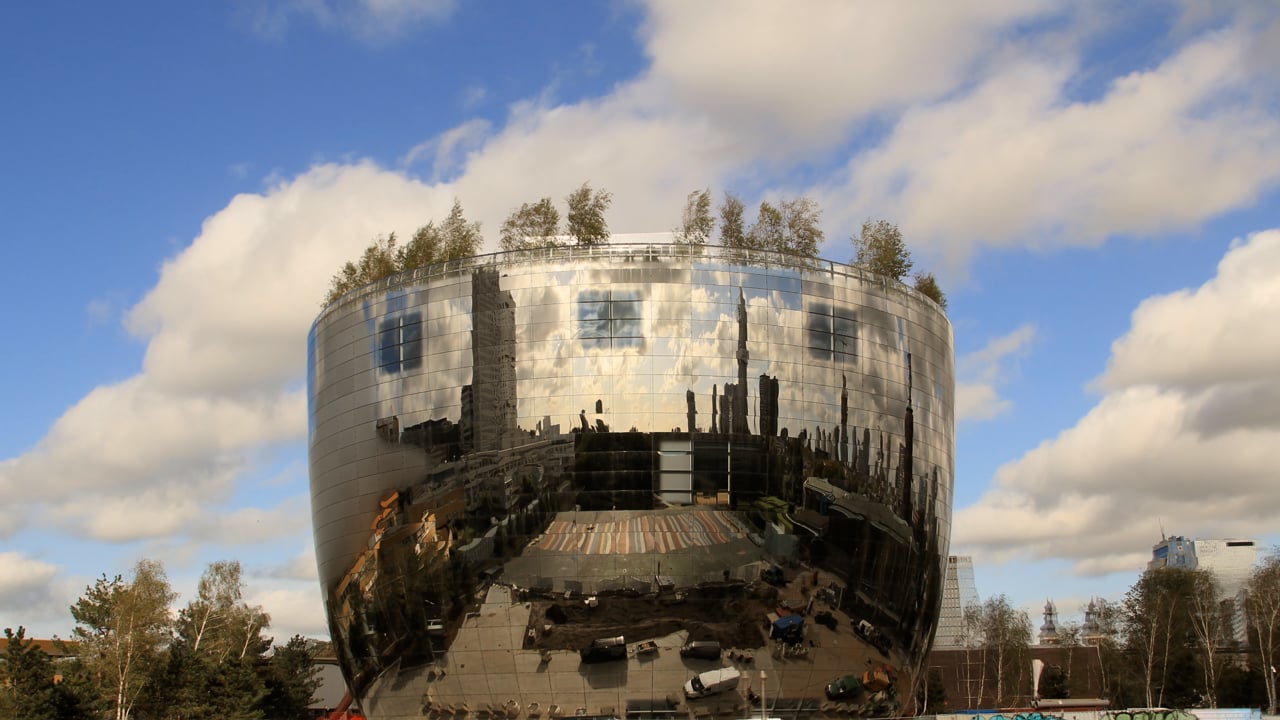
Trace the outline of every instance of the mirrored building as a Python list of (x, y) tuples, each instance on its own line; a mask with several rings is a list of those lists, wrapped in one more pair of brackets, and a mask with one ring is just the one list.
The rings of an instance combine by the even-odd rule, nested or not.
[[(954, 450), (952, 332), (938, 305), (900, 284), (839, 263), (710, 247), (610, 245), (494, 254), (403, 273), (352, 292), (323, 310), (309, 334), (309, 456), (316, 555), (333, 641), (349, 684), (369, 717), (677, 717), (767, 710), (771, 718), (890, 713), (906, 703), (937, 623), (949, 546)], [(681, 688), (698, 673), (731, 666), (741, 672), (738, 684), (706, 697), (688, 699)], [(861, 677), (861, 690), (850, 698), (827, 696), (827, 683), (850, 673)]]

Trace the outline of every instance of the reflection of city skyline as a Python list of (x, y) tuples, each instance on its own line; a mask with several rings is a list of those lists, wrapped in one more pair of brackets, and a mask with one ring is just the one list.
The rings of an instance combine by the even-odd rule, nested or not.
[[(365, 427), (346, 431), (364, 501), (344, 500), (349, 513), (336, 534), (321, 499), (343, 493), (343, 481), (326, 486), (324, 464), (313, 451), (317, 536), (317, 554), (334, 631), (348, 674), (365, 682), (386, 668), (389, 656), (439, 661), (448, 637), (413, 629), (438, 618), (448, 632), (467, 604), (461, 589), (478, 582), (494, 562), (518, 585), (584, 591), (637, 587), (623, 575), (655, 561), (572, 562), (573, 579), (547, 574), (545, 566), (520, 560), (522, 547), (565, 523), (556, 516), (570, 510), (655, 512), (667, 506), (707, 507), (757, 521), (786, 520), (792, 541), (768, 541), (767, 552), (806, 558), (857, 591), (841, 595), (845, 609), (885, 627), (909, 663), (919, 662), (932, 631), (949, 528), (951, 459), (950, 417), (937, 415), (950, 401), (950, 330), (928, 343), (925, 445), (918, 444), (909, 333), (878, 309), (844, 305), (828, 290), (811, 299), (806, 278), (779, 272), (780, 291), (750, 286), (746, 270), (667, 273), (668, 279), (685, 281), (699, 274), (744, 282), (705, 293), (726, 300), (703, 309), (679, 298), (678, 283), (601, 282), (614, 269), (587, 264), (571, 284), (537, 287), (519, 265), (476, 269), (428, 287), (393, 290), (361, 307), (375, 375), (376, 413)], [(658, 391), (667, 372), (691, 358), (696, 366), (725, 369), (724, 375), (703, 371), (679, 393)], [(457, 311), (450, 317), (433, 316), (432, 307)], [(752, 333), (752, 318), (772, 323)], [(674, 327), (668, 338), (656, 335), (657, 327)], [(698, 322), (712, 340), (697, 339)], [(331, 387), (317, 371), (316, 386)]]

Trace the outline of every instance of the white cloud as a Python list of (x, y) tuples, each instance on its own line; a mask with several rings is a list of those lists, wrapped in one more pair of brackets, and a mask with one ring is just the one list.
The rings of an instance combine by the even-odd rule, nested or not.
[(58, 570), (54, 565), (27, 557), (17, 552), (0, 552), (0, 609), (10, 611), (33, 603), (35, 599), (44, 598)]
[[(1087, 574), (1134, 568), (1133, 561), (1159, 537), (1160, 526), (1189, 536), (1210, 537), (1263, 535), (1274, 531), (1274, 519), (1280, 511), (1280, 488), (1274, 481), (1274, 449), (1280, 442), (1280, 412), (1237, 401), (1243, 396), (1280, 397), (1280, 344), (1272, 318), (1280, 315), (1280, 230), (1255, 234), (1232, 247), (1219, 265), (1218, 275), (1198, 288), (1150, 298), (1134, 312), (1131, 329), (1113, 345), (1113, 358), (1101, 383), (1109, 392), (1074, 426), (998, 470), (992, 488), (973, 505), (958, 510), (955, 517), (955, 545), (986, 553), (1074, 560), (1076, 573)], [(1233, 338), (1236, 331), (1247, 333), (1247, 340)]]
[(296, 528), (308, 515), (298, 503), (272, 510), (227, 508), (237, 482), (258, 464), (263, 449), (303, 440), (306, 428), (306, 397), (299, 385), (304, 375), (307, 331), (333, 272), (378, 233), (414, 228), (429, 216), (444, 217), (453, 195), (364, 163), (346, 166), (321, 165), (260, 195), (240, 195), (204, 223), (200, 236), (162, 267), (159, 281), (127, 315), (129, 331), (148, 342), (142, 372), (130, 379), (97, 388), (65, 412), (33, 449), (0, 465), (0, 487), (8, 499), (46, 509), (25, 514), (78, 536), (114, 542), (174, 535), (202, 536), (220, 529), (255, 537)]
[(490, 132), (491, 124), (484, 119), (472, 119), (435, 137), (416, 145), (400, 161), (401, 167), (409, 167), (426, 158), (432, 159), (431, 176), (433, 181), (437, 182), (453, 174), (462, 166), (468, 154), (476, 150)]
[(908, 236), (960, 266), (977, 247), (1091, 245), (1117, 233), (1150, 234), (1192, 227), (1231, 208), (1247, 204), (1280, 179), (1280, 121), (1270, 109), (1271, 78), (1246, 60), (1266, 36), (1243, 24), (1198, 37), (1154, 68), (1116, 78), (1099, 100), (1074, 101), (1067, 96), (1079, 77), (1075, 60), (1038, 58), (1032, 52), (998, 67), (969, 92), (907, 109), (884, 143), (850, 160), (848, 181), (831, 191), (829, 198), (855, 197), (854, 203), (829, 204), (851, 221), (869, 216), (897, 218)]
[(1008, 411), (1012, 406), (1011, 402), (1000, 396), (997, 386), (1007, 381), (1017, 370), (1016, 362), (1027, 353), (1036, 336), (1035, 325), (1025, 324), (1007, 334), (993, 339), (981, 349), (957, 359), (956, 368), (957, 375), (955, 416), (957, 422), (992, 419)]
[(1106, 371), (1097, 384), (1103, 389), (1114, 390), (1142, 383), (1153, 383), (1162, 387), (1192, 390), (1229, 383), (1248, 383), (1276, 379), (1276, 358), (1280, 358), (1280, 326), (1275, 315), (1280, 298), (1280, 230), (1255, 235), (1248, 243), (1236, 243), (1219, 264), (1216, 277), (1201, 287), (1146, 300), (1135, 310), (1132, 330), (1114, 343)]
[(645, 33), (654, 79), (670, 86), (682, 106), (704, 114), (723, 127), (736, 127), (755, 139), (766, 139), (785, 154), (799, 147), (811, 149), (839, 141), (854, 121), (919, 101), (942, 97), (966, 83), (1003, 33), (1018, 23), (1048, 15), (1052, 4), (1035, 2), (945, 3), (941, 5), (813, 0), (797, 5), (758, 0), (736, 3), (731, 13), (714, 3), (661, 0), (650, 3)]
[(284, 35), (295, 18), (302, 18), (325, 28), (345, 31), (366, 42), (376, 43), (399, 39), (416, 27), (429, 22), (439, 22), (449, 17), (456, 7), (456, 0), (269, 0), (246, 4), (242, 9), (252, 30), (265, 37), (278, 38)]
[(269, 568), (260, 573), (263, 577), (281, 579), (318, 582), (317, 565), (314, 546), (310, 543), (300, 552), (279, 565)]
[(275, 645), (283, 645), (294, 635), (322, 639), (330, 637), (318, 582), (306, 583), (291, 583), (287, 586), (262, 589), (249, 588), (244, 599), (250, 605), (261, 605), (271, 617), (271, 625), (267, 633), (274, 637)]

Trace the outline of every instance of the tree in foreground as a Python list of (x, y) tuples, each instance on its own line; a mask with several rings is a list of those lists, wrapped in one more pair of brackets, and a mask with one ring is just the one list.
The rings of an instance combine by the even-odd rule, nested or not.
[(7, 640), (7, 645), (0, 668), (0, 717), (7, 719), (29, 718), (33, 720), (53, 720), (56, 716), (53, 712), (54, 674), (52, 663), (47, 654), (25, 637), (25, 628), (20, 625), (15, 633), (12, 628), (5, 628), (4, 633)]
[(1264, 681), (1269, 715), (1274, 715), (1278, 712), (1277, 699), (1276, 674), (1268, 671), (1277, 665), (1277, 643), (1280, 639), (1277, 635), (1280, 630), (1280, 554), (1273, 554), (1261, 561), (1253, 571), (1247, 585), (1247, 610), (1250, 626), (1255, 636)]
[(682, 216), (681, 225), (674, 235), (678, 243), (694, 246), (706, 245), (709, 241), (715, 226), (715, 219), (712, 215), (710, 189), (706, 189), (699, 191), (695, 190), (688, 194)]
[(1224, 612), (1219, 602), (1219, 588), (1214, 576), (1205, 570), (1193, 571), (1186, 608), (1190, 614), (1190, 624), (1201, 653), (1200, 660), (1204, 681), (1204, 701), (1210, 709), (1218, 707), (1217, 692), (1219, 678), (1225, 666), (1225, 654), (1219, 650), (1226, 646), (1229, 637), (1230, 619)]
[(5, 628), (4, 634), (7, 640), (6, 650), (0, 657), (0, 717), (4, 720), (90, 720), (101, 714), (94, 712), (94, 692), (79, 660), (61, 663), (56, 668), (49, 655), (25, 634), (25, 628), (20, 626), (16, 632), (11, 628)]
[(1193, 595), (1196, 572), (1177, 568), (1159, 568), (1146, 571), (1128, 591), (1123, 602), (1123, 625), (1127, 651), (1136, 661), (1146, 707), (1192, 707), (1200, 701), (1201, 671), (1195, 651), (1197, 644), (1189, 598)]
[(86, 589), (85, 593), (70, 609), (77, 624), (72, 635), (80, 644), (82, 656), (115, 720), (125, 720), (129, 717), (144, 685), (163, 658), (162, 654), (171, 636), (171, 620), (168, 607), (176, 596), (171, 590), (162, 566), (156, 561), (140, 560), (135, 567), (132, 578), (126, 582), (121, 576), (108, 579), (105, 575)]
[(558, 237), (560, 221), (560, 215), (550, 198), (546, 197), (534, 203), (525, 203), (511, 213), (503, 223), (500, 232), (500, 248), (505, 251), (551, 247), (558, 247), (562, 245)]
[(902, 281), (909, 273), (913, 265), (910, 253), (897, 225), (884, 220), (871, 221), (867, 220), (863, 225), (859, 234), (851, 237), (855, 252), (854, 263), (865, 267), (869, 270), (897, 281)]
[(981, 676), (978, 680), (978, 702), (984, 702), (983, 688), (990, 682), (994, 691), (992, 699), (996, 706), (1003, 706), (1011, 699), (1014, 688), (1029, 687), (1029, 650), (1032, 634), (1031, 621), (1025, 612), (1011, 606), (1006, 596), (1001, 594), (966, 610), (964, 619), (966, 644), (979, 650)]
[(296, 634), (286, 645), (276, 647), (268, 667), (265, 680), (266, 692), (262, 705), (265, 715), (273, 720), (310, 720), (314, 716), (307, 710), (320, 686), (319, 670), (314, 663), (315, 651), (311, 642)]
[(604, 216), (612, 202), (612, 194), (605, 189), (593, 190), (587, 182), (566, 196), (567, 211), (566, 218), (566, 229), (569, 236), (573, 237), (579, 246), (591, 246), (609, 243), (610, 233)]

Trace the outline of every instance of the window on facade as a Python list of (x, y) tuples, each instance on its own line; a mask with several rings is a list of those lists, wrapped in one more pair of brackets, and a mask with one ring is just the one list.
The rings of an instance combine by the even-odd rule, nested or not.
[(642, 298), (638, 290), (602, 290), (591, 290), (580, 293), (576, 306), (577, 337), (588, 347), (611, 348), (640, 347), (644, 341), (641, 320)]
[(807, 313), (807, 346), (811, 357), (842, 363), (853, 363), (856, 359), (856, 317), (853, 310), (822, 303), (811, 305)]
[(423, 352), (422, 341), (422, 318), (420, 312), (410, 312), (383, 318), (379, 324), (377, 357), (379, 369), (387, 374), (417, 369), (421, 366)]

